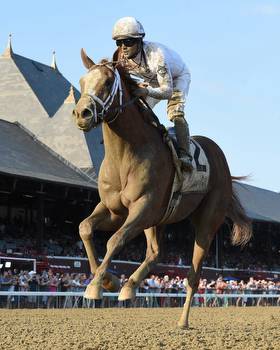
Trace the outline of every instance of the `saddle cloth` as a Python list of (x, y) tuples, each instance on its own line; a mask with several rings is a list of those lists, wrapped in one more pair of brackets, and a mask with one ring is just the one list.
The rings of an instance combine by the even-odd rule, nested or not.
[[(195, 140), (191, 139), (190, 145), (190, 149), (193, 160), (192, 158), (193, 171), (189, 172), (190, 171), (185, 171), (182, 173), (183, 181), (181, 189), (181, 193), (198, 192), (206, 192), (208, 184), (210, 169), (208, 161), (204, 151), (200, 145)], [(175, 190), (180, 190), (180, 182), (178, 176), (175, 176), (174, 182), (178, 186), (175, 186)]]
[(168, 207), (164, 216), (160, 223), (164, 223), (167, 219), (171, 219), (175, 215), (177, 207), (178, 207), (183, 194), (192, 193), (205, 193), (207, 190), (210, 172), (210, 167), (206, 155), (204, 151), (197, 141), (191, 138), (190, 147), (190, 151), (193, 159), (192, 162), (193, 167), (193, 171), (182, 171), (180, 162), (177, 155), (176, 148), (176, 141), (173, 128), (168, 129), (168, 136), (166, 141), (171, 150), (176, 170), (171, 193)]

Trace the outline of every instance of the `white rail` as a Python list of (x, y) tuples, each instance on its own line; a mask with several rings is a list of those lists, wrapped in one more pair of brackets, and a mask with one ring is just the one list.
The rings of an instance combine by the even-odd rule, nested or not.
[[(0, 291), (0, 296), (56, 296), (62, 296), (83, 297), (84, 293), (82, 292), (40, 292), (10, 291)], [(204, 293), (206, 294), (195, 294), (194, 297), (201, 298), (210, 298), (208, 299), (217, 298), (280, 298), (280, 294), (233, 294), (235, 293), (229, 294)], [(154, 297), (183, 298), (187, 297), (185, 293), (136, 293), (136, 297), (149, 297), (153, 298)], [(119, 293), (112, 293), (106, 292), (102, 294), (105, 297), (118, 297)]]

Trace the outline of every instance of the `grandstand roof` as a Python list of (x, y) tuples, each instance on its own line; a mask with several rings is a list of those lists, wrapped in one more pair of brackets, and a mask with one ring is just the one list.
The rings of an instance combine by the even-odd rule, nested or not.
[(0, 173), (42, 180), (45, 181), (71, 185), (76, 186), (95, 189), (97, 188), (97, 183), (81, 171), (80, 169), (76, 168), (60, 156), (40, 142), (34, 135), (26, 130), (18, 123), (11, 123), (0, 119)]
[[(54, 60), (50, 66), (14, 53), (11, 47), (11, 41), (4, 52), (0, 57), (0, 69), (1, 73), (0, 82), (0, 97), (1, 101), (0, 108), (1, 112), (8, 117), (9, 111), (17, 113), (11, 113), (13, 118), (17, 118), (20, 112), (24, 114), (34, 115), (34, 107), (37, 114), (47, 117), (53, 117), (68, 96), (71, 84), (59, 71)], [(77, 98), (80, 94), (78, 90), (73, 88)], [(16, 102), (16, 105), (9, 103), (13, 101)]]
[[(97, 173), (104, 154), (104, 149), (101, 143), (102, 136), (100, 127), (87, 133), (79, 131), (72, 117), (72, 112), (75, 105), (75, 99), (79, 98), (80, 94), (62, 74), (59, 70), (54, 56), (50, 66), (17, 54), (13, 51), (10, 38), (7, 47), (0, 57), (0, 118), (12, 122), (19, 122), (26, 128), (36, 135), (38, 139), (77, 167), (87, 169), (89, 175), (95, 177)], [(89, 148), (94, 145), (93, 149)]]
[[(8, 45), (1, 56), (0, 65), (0, 70), (6, 74), (1, 74), (0, 87), (1, 92), (0, 96), (2, 100), (1, 104), (6, 110), (4, 114), (8, 114), (9, 108), (14, 107), (9, 104), (11, 98), (16, 98), (17, 106), (24, 106), (26, 110), (30, 115), (34, 115), (34, 109), (35, 105), (42, 112), (42, 107), (50, 118), (54, 115), (67, 97), (71, 86), (70, 82), (59, 72), (56, 63), (55, 54), (53, 51), (53, 57), (52, 64), (49, 66), (14, 53), (11, 43), (11, 36), (10, 34)], [(73, 88), (75, 95), (79, 96), (79, 91)], [(14, 113), (12, 117), (17, 117), (18, 113)], [(28, 97), (29, 103), (25, 103)], [(15, 107), (19, 110), (19, 107)]]
[(243, 206), (247, 214), (251, 219), (260, 220), (258, 221), (276, 222), (280, 223), (280, 193), (278, 193), (246, 184), (237, 182), (234, 182), (234, 187)]

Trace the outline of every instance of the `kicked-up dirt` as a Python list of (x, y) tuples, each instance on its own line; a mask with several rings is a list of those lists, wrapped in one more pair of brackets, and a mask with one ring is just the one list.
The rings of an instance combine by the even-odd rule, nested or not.
[(177, 327), (177, 321), (181, 312), (181, 308), (164, 308), (142, 309), (134, 308), (126, 309), (122, 308), (104, 309), (54, 309), (50, 310), (40, 309), (31, 310), (27, 309), (12, 310), (6, 309), (0, 309), (0, 350), (111, 350), (142, 349), (153, 350), (158, 349), (171, 350), (226, 349), (267, 350), (280, 349), (280, 307), (257, 307), (237, 308), (229, 307), (227, 308), (191, 308), (190, 329), (182, 330)]

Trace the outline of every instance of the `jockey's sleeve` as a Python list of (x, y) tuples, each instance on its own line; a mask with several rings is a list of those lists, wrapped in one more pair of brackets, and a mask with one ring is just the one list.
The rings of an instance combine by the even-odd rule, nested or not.
[(151, 86), (148, 86), (147, 91), (148, 89), (148, 96), (159, 100), (170, 99), (173, 91), (173, 81), (172, 77), (171, 72), (167, 64), (167, 63), (162, 62), (164, 63), (158, 65), (156, 75), (157, 73), (157, 80), (159, 85), (160, 86), (155, 88)]

